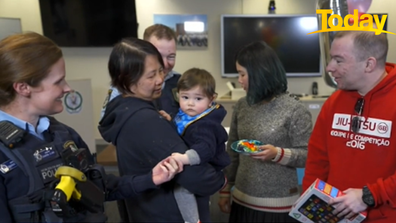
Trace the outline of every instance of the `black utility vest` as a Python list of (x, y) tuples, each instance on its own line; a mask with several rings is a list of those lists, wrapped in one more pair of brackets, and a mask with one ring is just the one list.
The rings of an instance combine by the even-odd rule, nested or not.
[[(16, 145), (15, 148), (10, 149), (0, 143), (0, 151), (16, 164), (16, 168), (20, 168), (23, 172), (24, 176), (19, 176), (22, 178), (28, 178), (28, 192), (14, 199), (8, 201), (9, 208), (12, 213), (15, 222), (93, 222), (105, 222), (106, 218), (104, 214), (95, 215), (95, 219), (87, 219), (88, 212), (81, 213), (71, 219), (62, 219), (58, 218), (49, 206), (48, 197), (45, 196), (46, 192), (51, 190), (50, 185), (55, 179), (55, 173), (58, 167), (64, 165), (61, 154), (63, 150), (67, 149), (71, 146), (82, 146), (75, 143), (75, 139), (80, 137), (75, 133), (70, 131), (66, 126), (50, 117), (50, 126), (45, 135), (45, 140), (42, 140), (31, 134), (26, 134), (22, 142)], [(7, 179), (7, 173), (3, 176)], [(90, 156), (92, 163), (93, 165), (93, 160)]]

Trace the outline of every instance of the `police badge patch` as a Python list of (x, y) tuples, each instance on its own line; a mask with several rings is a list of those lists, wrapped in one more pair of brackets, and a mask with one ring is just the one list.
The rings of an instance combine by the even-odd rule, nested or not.
[(11, 160), (9, 160), (1, 164), (0, 165), (0, 172), (3, 172), (1, 173), (6, 174), (17, 167), (16, 163), (13, 161)]
[(36, 162), (40, 162), (42, 160), (42, 156), (39, 151), (40, 150), (38, 150), (34, 152), (33, 156), (35, 157), (36, 161)]
[(42, 164), (50, 161), (57, 158), (59, 156), (56, 150), (52, 144), (47, 144), (36, 150), (33, 154), (34, 157), (37, 165), (41, 165)]
[(74, 152), (78, 150), (79, 149), (74, 142), (75, 141), (68, 140), (70, 141), (66, 141), (63, 146), (64, 149), (66, 149), (70, 148), (72, 152)]

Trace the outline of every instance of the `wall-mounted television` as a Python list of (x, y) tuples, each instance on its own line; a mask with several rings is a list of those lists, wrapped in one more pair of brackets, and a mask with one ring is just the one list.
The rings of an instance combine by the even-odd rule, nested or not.
[(65, 47), (97, 47), (112, 46), (124, 37), (137, 37), (138, 26), (137, 22), (135, 0), (39, 0), (43, 32), (44, 35), (51, 39), (60, 46)]
[(235, 54), (241, 47), (251, 42), (263, 40), (275, 50), (285, 69), (288, 77), (306, 77), (321, 76), (321, 67), (319, 34), (306, 34), (318, 30), (317, 14), (307, 15), (298, 14), (286, 15), (267, 14), (269, 15), (221, 15), (221, 61), (222, 77), (237, 77), (238, 75), (235, 66)]

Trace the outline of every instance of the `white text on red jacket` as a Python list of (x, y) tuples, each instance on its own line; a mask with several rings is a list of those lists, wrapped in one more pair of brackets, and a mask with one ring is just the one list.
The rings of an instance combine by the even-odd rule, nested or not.
[(333, 117), (331, 136), (343, 138), (348, 139), (346, 146), (360, 149), (364, 149), (366, 143), (373, 144), (380, 146), (389, 146), (391, 141), (387, 140), (391, 135), (392, 121), (374, 118), (368, 117), (360, 117), (358, 124), (358, 133), (352, 132), (351, 128), (352, 120), (355, 116), (349, 114), (335, 113)]

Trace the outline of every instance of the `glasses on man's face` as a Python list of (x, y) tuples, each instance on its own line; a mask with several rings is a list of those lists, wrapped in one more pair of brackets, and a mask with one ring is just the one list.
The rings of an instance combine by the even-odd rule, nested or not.
[(358, 133), (359, 130), (360, 118), (363, 112), (364, 103), (364, 99), (363, 98), (359, 98), (361, 99), (358, 99), (355, 105), (354, 110), (357, 114), (357, 116), (353, 117), (352, 122), (352, 127), (351, 125), (352, 130), (354, 133)]

